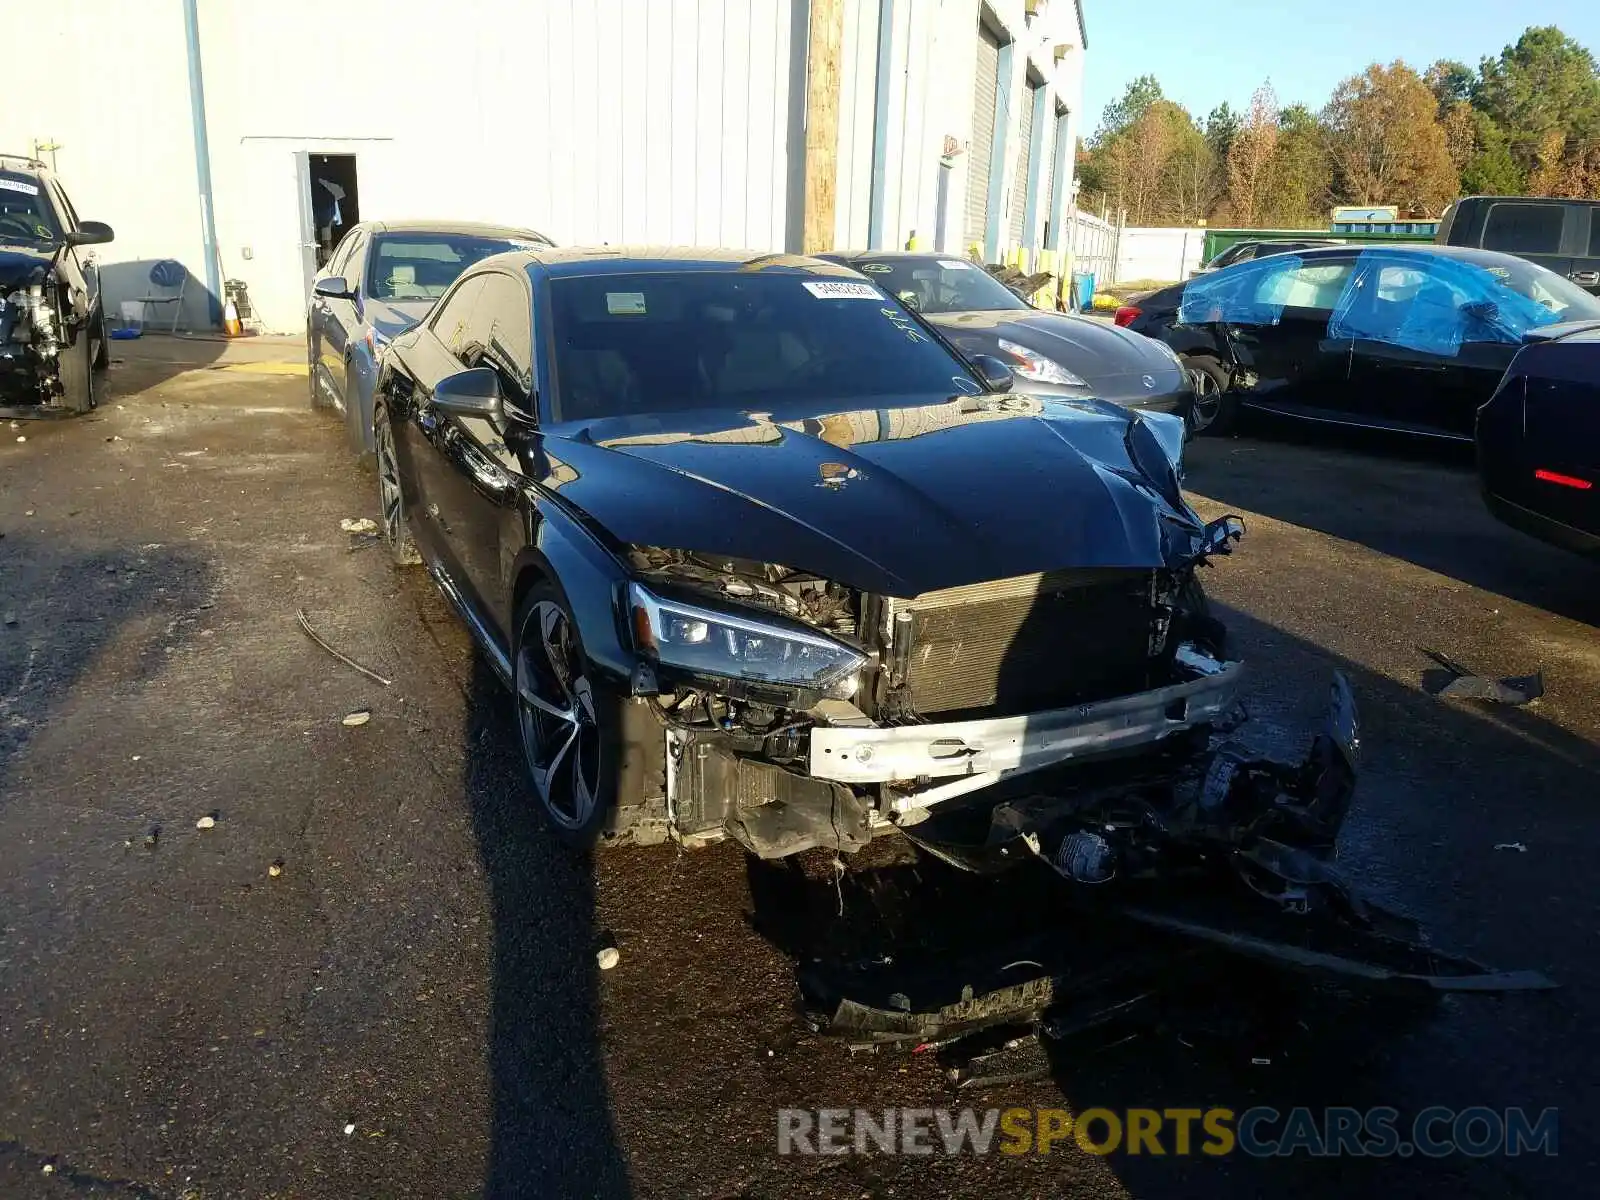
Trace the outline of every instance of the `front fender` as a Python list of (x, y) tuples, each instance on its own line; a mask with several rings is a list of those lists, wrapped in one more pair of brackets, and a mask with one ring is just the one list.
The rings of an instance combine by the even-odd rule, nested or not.
[(526, 547), (515, 557), (511, 572), (514, 603), (518, 603), (526, 588), (537, 577), (549, 578), (561, 591), (578, 629), (587, 660), (600, 672), (622, 682), (628, 679), (637, 660), (624, 627), (619, 597), (627, 575), (621, 563), (558, 502), (539, 492), (532, 492), (528, 506)]

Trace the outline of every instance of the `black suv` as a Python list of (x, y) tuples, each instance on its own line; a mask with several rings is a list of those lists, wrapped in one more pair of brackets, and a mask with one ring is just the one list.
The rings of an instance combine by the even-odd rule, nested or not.
[(1438, 244), (1479, 248), (1512, 254), (1529, 260), (1567, 278), (1594, 294), (1600, 294), (1600, 199), (1566, 199), (1535, 197), (1473, 196), (1459, 200), (1445, 212), (1435, 239)]
[(43, 163), (29, 157), (0, 154), (0, 415), (38, 416), (87, 411), (95, 406), (95, 372), (108, 362), (98, 269), (87, 247), (112, 241), (113, 231), (105, 223), (79, 220), (63, 189)]

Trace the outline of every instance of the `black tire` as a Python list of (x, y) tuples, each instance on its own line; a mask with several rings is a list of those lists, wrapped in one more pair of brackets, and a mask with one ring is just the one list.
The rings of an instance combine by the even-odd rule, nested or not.
[(375, 407), (374, 420), (376, 449), (375, 462), (380, 510), (380, 530), (391, 559), (396, 566), (409, 566), (419, 564), (421, 559), (411, 535), (408, 522), (406, 497), (395, 451), (393, 433), (385, 408)]
[(330, 407), (319, 386), (318, 369), (315, 342), (309, 325), (307, 331), (308, 363), (308, 406), (316, 412)]
[(558, 587), (543, 579), (531, 587), (517, 610), (513, 648), (514, 698), (520, 742), (532, 792), (556, 836), (576, 848), (588, 849), (615, 827), (622, 745), (622, 696), (596, 679), (584, 653), (575, 622)]
[(1237, 398), (1231, 391), (1231, 376), (1224, 366), (1215, 358), (1205, 355), (1183, 356), (1183, 363), (1189, 374), (1195, 393), (1195, 399), (1190, 411), (1189, 426), (1191, 437), (1203, 434), (1222, 435), (1233, 430), (1239, 421), (1239, 408)]
[(96, 406), (92, 340), (90, 336), (90, 328), (87, 324), (78, 334), (76, 341), (62, 352), (59, 366), (63, 408), (75, 413), (87, 413)]
[(95, 346), (92, 368), (96, 371), (105, 371), (110, 363), (109, 340), (107, 336), (103, 306), (96, 310), (90, 326)]

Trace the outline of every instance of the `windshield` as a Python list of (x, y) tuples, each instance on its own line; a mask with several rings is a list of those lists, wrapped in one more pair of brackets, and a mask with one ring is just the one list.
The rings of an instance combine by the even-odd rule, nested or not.
[(939, 314), (974, 311), (1026, 310), (1029, 306), (981, 267), (964, 259), (928, 256), (930, 257), (856, 260), (852, 264), (908, 306), (926, 314)]
[(528, 240), (486, 238), (477, 236), (418, 233), (380, 235), (376, 240), (370, 257), (368, 294), (372, 299), (396, 301), (434, 300), (441, 296), (466, 268), (489, 256), (543, 244)]
[(8, 172), (0, 172), (0, 240), (31, 243), (51, 243), (57, 235), (56, 221), (39, 182), (29, 176)]
[(788, 273), (723, 270), (621, 274), (558, 278), (551, 283), (556, 378), (555, 420), (580, 420), (715, 408), (747, 411), (783, 401), (840, 400), (869, 397), (980, 391), (959, 361), (904, 310), (865, 281)]

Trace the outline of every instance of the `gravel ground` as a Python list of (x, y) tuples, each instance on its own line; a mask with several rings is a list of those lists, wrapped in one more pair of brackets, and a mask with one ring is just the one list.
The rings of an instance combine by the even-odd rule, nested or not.
[[(1581, 1117), (1597, 1100), (1596, 803), (1600, 798), (1600, 569), (1496, 527), (1483, 512), (1465, 456), (1363, 439), (1279, 432), (1194, 446), (1189, 481), (1205, 513), (1241, 512), (1250, 535), (1207, 579), (1253, 669), (1249, 700), (1263, 747), (1295, 752), (1322, 706), (1329, 669), (1346, 670), (1363, 705), (1365, 772), (1344, 842), (1347, 865), (1379, 896), (1423, 920), (1439, 945), (1503, 966), (1543, 969), (1565, 986), (1553, 994), (1454, 999), (1407, 1019), (1354, 1004), (1322, 1014), (1261, 1066), (1246, 1041), (1157, 1036), (1057, 1055), (1051, 1078), (957, 1098), (930, 1055), (856, 1055), (808, 1032), (796, 1013), (795, 965), (815, 940), (860, 927), (863, 881), (903, 879), (912, 869), (903, 842), (878, 841), (839, 894), (828, 877), (751, 866), (729, 845), (685, 856), (668, 847), (573, 857), (545, 833), (522, 792), (506, 703), (424, 575), (393, 571), (379, 549), (338, 522), (377, 514), (373, 480), (347, 459), (334, 421), (306, 410), (302, 347), (151, 339), (118, 346), (106, 404), (88, 419), (0, 426), (0, 1194), (28, 1197), (830, 1196), (1376, 1194), (1569, 1195), (1586, 1189), (1600, 1145)], [(1562, 1108), (1560, 1156), (1319, 1161), (1087, 1155), (782, 1158), (774, 1152), (780, 1106), (945, 1106), (1391, 1105)], [(1426, 645), (1492, 675), (1544, 669), (1548, 695), (1525, 710), (1437, 700), (1419, 690)], [(1004, 893), (979, 888), (900, 915), (911, 928), (961, 912), (999, 937), (1035, 921)], [(394, 681), (384, 689), (324, 655), (295, 626), (299, 607), (333, 644)], [(594, 953), (614, 942), (622, 961), (601, 974)], [(1259, 994), (1218, 1004), (1247, 1014)]]

